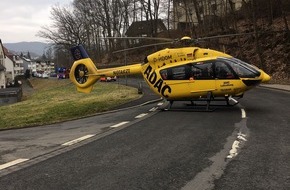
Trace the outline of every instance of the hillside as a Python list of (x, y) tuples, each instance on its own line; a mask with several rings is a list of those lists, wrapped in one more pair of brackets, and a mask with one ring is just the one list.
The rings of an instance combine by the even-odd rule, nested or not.
[[(234, 33), (230, 31), (218, 31), (212, 30), (209, 35), (204, 34), (203, 36), (217, 36), (212, 39), (200, 40), (198, 44), (194, 44), (197, 46), (214, 49), (225, 52), (231, 55), (261, 68), (271, 75), (272, 79), (271, 82), (277, 82), (281, 84), (290, 84), (290, 33), (285, 32), (285, 23), (282, 17), (275, 18), (272, 25), (266, 25), (264, 20), (257, 20), (258, 39), (256, 44), (255, 41), (255, 36), (253, 30), (248, 29), (253, 27), (245, 20), (241, 20), (237, 23), (238, 27), (238, 33), (244, 33), (246, 35), (225, 37), (220, 37), (221, 35)], [(146, 56), (160, 49), (168, 47), (168, 46), (154, 46), (147, 48), (142, 48), (116, 54), (108, 54), (102, 61), (102, 65), (108, 66), (125, 64), (125, 53), (126, 55), (126, 64), (137, 62), (142, 62)], [(173, 32), (171, 35), (172, 39), (181, 38), (182, 34)], [(287, 17), (287, 22), (290, 23), (290, 16)], [(164, 38), (168, 36), (160, 36)], [(258, 49), (256, 48), (258, 43)]]
[(4, 46), (11, 51), (15, 52), (19, 54), (22, 52), (23, 54), (27, 54), (25, 53), (30, 52), (31, 55), (37, 57), (41, 56), (46, 50), (49, 46), (49, 44), (41, 42), (20, 42), (16, 43), (3, 43)]
[[(238, 37), (235, 37), (228, 39), (228, 44), (227, 53), (244, 60), (257, 66), (262, 68), (272, 76), (273, 82), (286, 83), (290, 84), (290, 35), (289, 31), (285, 31), (285, 27), (282, 18), (276, 18), (272, 26), (263, 26), (261, 21), (257, 23), (259, 23), (258, 28), (261, 32), (258, 33), (258, 43), (259, 47), (255, 43), (255, 39), (254, 35), (250, 35)], [(290, 24), (290, 15), (287, 19)], [(245, 22), (241, 22), (240, 25), (246, 24)], [(246, 30), (241, 30), (241, 33), (246, 32)], [(242, 29), (244, 28), (241, 25), (240, 27)], [(259, 56), (259, 52), (260, 52), (260, 58)], [(259, 48), (258, 52), (257, 48)]]

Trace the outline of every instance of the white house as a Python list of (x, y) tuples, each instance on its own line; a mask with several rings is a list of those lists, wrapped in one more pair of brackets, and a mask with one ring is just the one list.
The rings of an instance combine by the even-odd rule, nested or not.
[(0, 88), (6, 88), (6, 82), (5, 75), (6, 69), (4, 65), (5, 60), (6, 56), (5, 57), (4, 49), (1, 39), (0, 40)]
[(10, 83), (11, 84), (13, 83), (15, 78), (14, 65), (13, 56), (15, 56), (11, 53), (9, 51), (7, 48), (3, 47), (4, 49), (5, 56), (4, 65), (6, 69), (5, 75), (6, 81), (6, 85)]
[(14, 70), (15, 76), (22, 75), (24, 75), (24, 69), (23, 62), (24, 62), (22, 58), (18, 55), (13, 55), (13, 59), (12, 57), (14, 64)]

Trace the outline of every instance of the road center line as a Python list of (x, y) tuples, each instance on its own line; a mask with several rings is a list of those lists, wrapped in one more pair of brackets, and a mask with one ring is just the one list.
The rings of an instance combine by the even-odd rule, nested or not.
[(129, 121), (125, 121), (120, 123), (119, 123), (109, 127), (113, 128), (116, 128), (126, 124), (130, 122)]
[(141, 118), (147, 115), (149, 113), (143, 113), (139, 115), (134, 118)]
[(148, 111), (152, 112), (156, 111), (158, 108), (159, 107), (154, 107), (152, 108)]
[(2, 170), (6, 168), (11, 167), (11, 166), (16, 165), (23, 162), (30, 160), (28, 159), (23, 159), (21, 158), (16, 160), (0, 165), (0, 170)]
[(62, 146), (67, 146), (72, 145), (84, 140), (92, 137), (96, 135), (94, 134), (89, 134), (91, 135), (86, 135), (84, 136), (73, 140), (62, 144)]
[(242, 118), (246, 118), (246, 113), (244, 109), (241, 109), (242, 117)]

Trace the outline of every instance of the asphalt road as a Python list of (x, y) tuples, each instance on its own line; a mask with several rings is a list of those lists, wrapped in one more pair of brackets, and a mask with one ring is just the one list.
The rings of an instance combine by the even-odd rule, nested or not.
[[(290, 189), (290, 151), (289, 140), (290, 106), (289, 92), (257, 88), (247, 93), (237, 106), (231, 107), (218, 107), (214, 112), (195, 112), (181, 102), (174, 103), (174, 108), (184, 108), (167, 111), (161, 111), (157, 109), (157, 102), (120, 111), (98, 115), (93, 117), (49, 126), (13, 131), (0, 131), (1, 162), (5, 163), (18, 158), (25, 158), (29, 160), (12, 167), (0, 170), (0, 189), (163, 189)], [(69, 146), (63, 144), (73, 139), (92, 134), (90, 138)], [(5, 146), (12, 146), (4, 150)]]

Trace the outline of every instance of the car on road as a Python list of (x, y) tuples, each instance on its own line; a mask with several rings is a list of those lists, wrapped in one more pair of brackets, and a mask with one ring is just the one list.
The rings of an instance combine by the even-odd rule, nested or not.
[(115, 76), (113, 77), (102, 77), (100, 78), (100, 82), (107, 82), (116, 81), (117, 79), (117, 77)]

